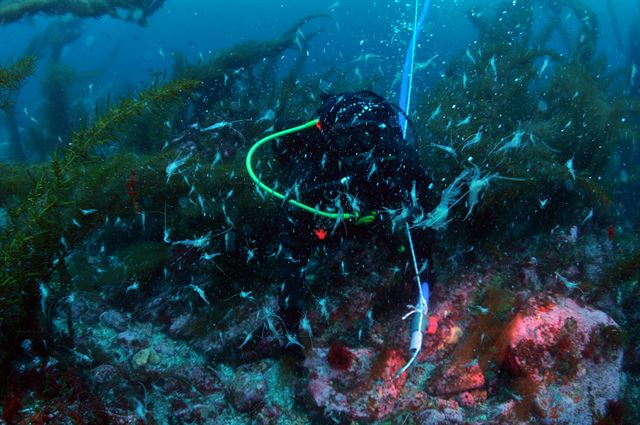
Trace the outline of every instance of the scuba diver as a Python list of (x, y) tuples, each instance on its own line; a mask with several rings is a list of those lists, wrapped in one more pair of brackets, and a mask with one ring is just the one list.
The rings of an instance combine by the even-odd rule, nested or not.
[[(324, 102), (318, 111), (318, 120), (276, 134), (289, 133), (275, 138), (273, 153), (282, 170), (286, 170), (278, 181), (278, 186), (287, 190), (281, 194), (261, 183), (258, 178), (254, 178), (261, 188), (283, 200), (283, 211), (275, 217), (276, 228), (281, 236), (281, 245), (276, 256), (277, 267), (282, 290), (279, 301), (282, 317), (288, 332), (294, 333), (298, 328), (305, 306), (305, 293), (304, 278), (301, 273), (316, 249), (322, 247), (328, 250), (343, 243), (346, 238), (373, 238), (382, 240), (395, 250), (400, 245), (389, 228), (388, 212), (402, 209), (414, 212), (418, 207), (431, 209), (434, 205), (417, 204), (418, 199), (428, 199), (427, 195), (432, 181), (419, 163), (418, 154), (412, 132), (408, 132), (406, 141), (399, 123), (399, 115), (406, 117), (400, 108), (370, 90), (332, 95), (323, 94)], [(415, 255), (422, 261), (428, 260), (428, 279), (432, 284), (435, 278), (431, 248), (434, 231), (426, 229), (416, 238)], [(291, 127), (290, 123), (276, 123), (276, 130)], [(252, 150), (246, 160), (251, 175), (250, 165)]]

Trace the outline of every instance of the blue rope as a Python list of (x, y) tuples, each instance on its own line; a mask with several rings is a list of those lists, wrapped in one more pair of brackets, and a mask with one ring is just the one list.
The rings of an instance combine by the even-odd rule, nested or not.
[[(419, 34), (423, 27), (429, 8), (431, 1), (427, 0), (424, 5), (419, 19), (417, 20), (418, 0), (416, 0), (416, 18), (414, 24), (414, 30), (412, 38), (407, 50), (404, 65), (401, 89), (399, 105), (408, 117), (410, 110), (411, 92), (413, 76), (413, 70), (415, 58), (415, 51)], [(400, 126), (403, 132), (403, 137), (406, 138), (407, 120), (404, 115), (405, 114), (399, 113), (399, 120)]]

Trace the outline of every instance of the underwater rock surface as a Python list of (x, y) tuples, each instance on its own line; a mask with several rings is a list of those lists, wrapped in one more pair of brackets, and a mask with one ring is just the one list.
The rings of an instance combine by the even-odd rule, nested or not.
[(405, 361), (401, 352), (395, 350), (379, 353), (367, 348), (351, 350), (345, 347), (334, 346), (329, 349), (323, 348), (313, 349), (304, 362), (304, 366), (309, 370), (308, 391), (315, 403), (327, 413), (341, 413), (351, 420), (366, 420), (370, 421), (382, 419), (392, 413), (406, 381), (406, 373), (395, 379), (395, 374), (401, 369)]
[(594, 419), (605, 415), (608, 400), (617, 400), (621, 384), (621, 371), (623, 354), (619, 326), (604, 312), (581, 306), (571, 299), (562, 297), (534, 298), (512, 319), (503, 336), (507, 342), (504, 354), (505, 367), (520, 379), (523, 386), (530, 388), (534, 412), (547, 424), (575, 423), (593, 423)]

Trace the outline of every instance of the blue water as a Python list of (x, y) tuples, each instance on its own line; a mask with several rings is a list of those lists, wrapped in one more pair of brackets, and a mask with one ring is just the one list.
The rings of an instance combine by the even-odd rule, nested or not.
[[(312, 28), (322, 27), (322, 33), (310, 44), (309, 53), (312, 59), (307, 66), (309, 72), (321, 72), (331, 67), (345, 70), (354, 69), (353, 59), (365, 53), (383, 55), (389, 93), (397, 94), (400, 87), (395, 72), (401, 72), (407, 47), (411, 39), (414, 11), (414, 1), (323, 0), (313, 1), (282, 0), (277, 2), (241, 0), (228, 1), (168, 0), (163, 8), (149, 18), (147, 27), (107, 17), (82, 21), (77, 39), (64, 47), (60, 60), (78, 70), (80, 76), (77, 90), (96, 97), (110, 93), (125, 93), (147, 84), (153, 77), (164, 72), (171, 73), (174, 52), (179, 52), (192, 61), (207, 58), (219, 50), (247, 40), (267, 40), (277, 36), (302, 17), (316, 13), (330, 13), (331, 17), (312, 24)], [(465, 10), (480, 3), (487, 10), (491, 2), (466, 0), (434, 1), (417, 47), (416, 62), (423, 62), (437, 53), (439, 65), (468, 45), (476, 35), (465, 16)], [(22, 55), (32, 37), (52, 23), (71, 19), (36, 16), (0, 27), (0, 63)], [(625, 51), (621, 51), (614, 36), (611, 17), (604, 1), (594, 0), (586, 3), (598, 14), (600, 31), (599, 48), (607, 57), (612, 68), (626, 63)], [(40, 67), (35, 79), (30, 79), (19, 95), (17, 110), (37, 111), (41, 99), (39, 83), (47, 56), (40, 57)], [(613, 1), (619, 32), (625, 44), (628, 40), (629, 29), (638, 8), (632, 0)], [(426, 81), (417, 84), (415, 90), (424, 91), (437, 75), (439, 66), (432, 68)]]

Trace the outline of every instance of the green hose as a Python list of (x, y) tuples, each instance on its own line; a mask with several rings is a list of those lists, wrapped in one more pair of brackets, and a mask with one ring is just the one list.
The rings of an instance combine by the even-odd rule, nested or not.
[[(248, 152), (245, 162), (247, 171), (249, 175), (259, 188), (277, 198), (283, 200), (288, 198), (284, 195), (276, 191), (265, 184), (257, 177), (252, 168), (252, 159), (254, 154), (261, 146), (274, 139), (293, 133), (317, 126), (319, 120), (315, 119), (302, 125), (274, 133), (260, 140), (253, 145)], [(347, 213), (333, 213), (320, 210), (307, 205), (293, 199), (288, 199), (289, 203), (310, 213), (335, 220), (340, 218), (346, 220), (353, 218), (358, 218), (356, 215)]]

